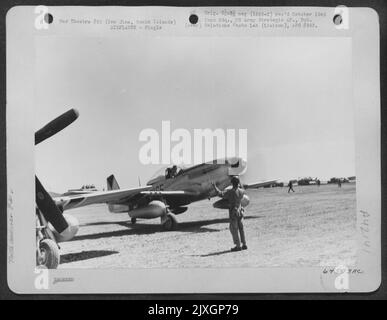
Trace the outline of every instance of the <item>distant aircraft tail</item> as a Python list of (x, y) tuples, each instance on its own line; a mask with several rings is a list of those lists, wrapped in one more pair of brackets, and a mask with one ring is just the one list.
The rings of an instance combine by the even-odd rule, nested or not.
[[(127, 205), (113, 204), (108, 204), (109, 211), (113, 213), (117, 213), (128, 212), (129, 209)], [(107, 189), (110, 190), (116, 190), (120, 189), (120, 188), (113, 174), (107, 178)]]

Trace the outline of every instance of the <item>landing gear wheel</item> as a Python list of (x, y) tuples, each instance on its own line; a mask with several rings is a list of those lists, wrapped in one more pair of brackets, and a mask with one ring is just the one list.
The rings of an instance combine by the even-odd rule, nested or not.
[(131, 218), (131, 222), (132, 224), (136, 224), (137, 220), (136, 218)]
[(172, 214), (167, 214), (164, 221), (163, 220), (162, 226), (165, 231), (171, 231), (177, 228), (177, 222), (175, 218)]
[(60, 262), (60, 255), (58, 246), (55, 241), (54, 241), (50, 239), (45, 239), (40, 242), (40, 254), (38, 260), (38, 264), (44, 266), (49, 269), (56, 269), (58, 266)]

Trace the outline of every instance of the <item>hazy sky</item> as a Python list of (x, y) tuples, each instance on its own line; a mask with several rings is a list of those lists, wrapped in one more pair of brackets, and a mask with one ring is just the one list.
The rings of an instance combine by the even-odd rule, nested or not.
[(43, 184), (53, 191), (61, 192), (87, 184), (103, 187), (107, 176), (114, 172), (121, 187), (136, 187), (140, 176), (143, 184), (160, 166), (141, 164), (138, 158), (139, 149), (144, 143), (139, 141), (139, 132), (146, 128), (161, 129), (161, 120), (171, 120), (172, 130), (179, 128), (248, 129), (248, 181), (276, 178), (285, 179), (309, 176), (325, 178), (355, 175), (354, 132), (352, 99), (351, 40), (347, 38), (227, 38), (143, 37), (79, 38), (37, 37), (36, 42), (36, 79), (35, 128), (39, 128), (71, 107), (77, 108), (81, 115), (73, 124), (57, 135), (36, 147), (36, 171)]

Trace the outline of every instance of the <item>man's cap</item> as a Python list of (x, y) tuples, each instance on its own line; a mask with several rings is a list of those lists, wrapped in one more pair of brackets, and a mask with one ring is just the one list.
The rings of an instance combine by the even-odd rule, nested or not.
[(233, 176), (231, 179), (231, 183), (234, 185), (239, 185), (240, 181), (238, 177), (237, 176)]

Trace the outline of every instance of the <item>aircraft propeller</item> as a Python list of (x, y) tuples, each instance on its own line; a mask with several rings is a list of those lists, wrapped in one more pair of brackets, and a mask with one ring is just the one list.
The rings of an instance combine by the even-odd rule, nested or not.
[[(35, 182), (36, 204), (38, 208), (42, 213), (46, 220), (52, 224), (52, 225), (58, 233), (62, 233), (69, 226), (65, 218), (63, 217), (62, 212), (55, 203), (53, 199), (45, 189), (39, 180), (37, 176), (35, 176)], [(53, 120), (47, 124), (39, 130), (35, 132), (35, 145), (49, 138), (59, 132), (65, 128), (77, 119), (79, 115), (78, 111), (74, 109), (71, 109), (66, 112)]]
[(78, 111), (74, 109), (70, 109), (47, 124), (42, 128), (39, 130), (35, 132), (35, 145), (36, 145), (45, 140), (49, 138), (59, 132), (65, 128), (77, 119), (79, 115)]

